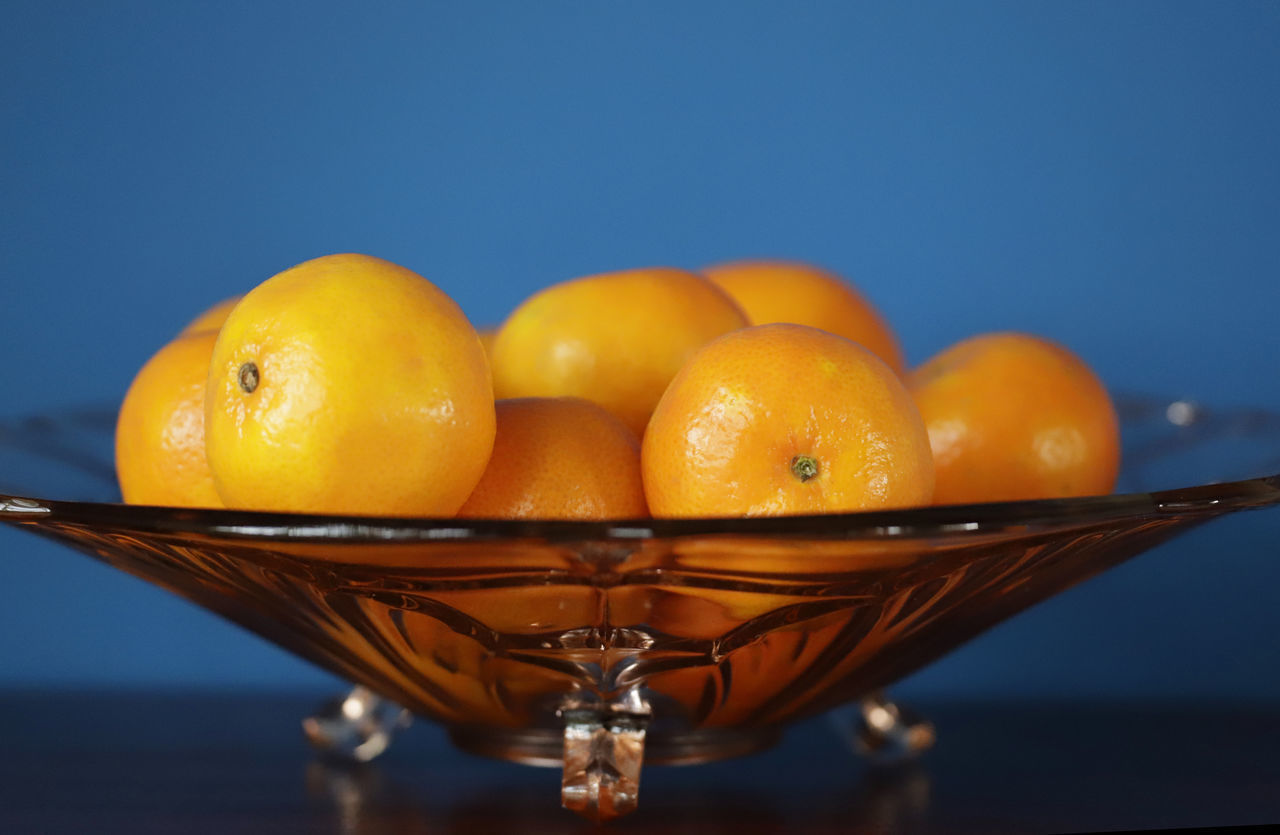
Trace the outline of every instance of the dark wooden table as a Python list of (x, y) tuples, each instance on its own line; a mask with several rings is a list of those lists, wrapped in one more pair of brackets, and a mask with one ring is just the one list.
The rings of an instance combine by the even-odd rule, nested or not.
[[(603, 828), (621, 833), (1051, 832), (1280, 822), (1280, 707), (1157, 707), (1031, 703), (1002, 705), (920, 705), (937, 723), (940, 744), (920, 764), (880, 773), (849, 753), (829, 716), (799, 724), (767, 753), (709, 765), (645, 769), (639, 812)], [(378, 763), (355, 768), (326, 765), (311, 757), (297, 722), (323, 699), (321, 694), (108, 693), (0, 693), (4, 756), (0, 763), (0, 832), (257, 833), (503, 833), (591, 832), (597, 828), (558, 808), (558, 772), (476, 758), (453, 749), (441, 729), (419, 720)]]

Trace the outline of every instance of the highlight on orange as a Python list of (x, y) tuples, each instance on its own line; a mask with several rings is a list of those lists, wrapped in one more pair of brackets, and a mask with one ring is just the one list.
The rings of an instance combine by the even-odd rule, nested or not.
[(676, 376), (655, 411), (642, 442), (642, 470), (649, 507), (654, 516), (742, 516), (825, 513), (929, 504), (933, 491), (933, 462), (923, 421), (902, 382), (884, 362), (858, 343), (815, 328), (791, 324), (766, 324), (734, 331), (705, 346)]
[(1042, 499), (1104, 494), (1113, 491), (1120, 464), (1119, 422), (1105, 386), (1083, 360), (1064, 347), (1046, 339), (1022, 333), (1004, 332), (973, 336), (942, 351), (908, 375), (908, 385), (929, 431), (937, 478), (934, 503), (945, 504)]

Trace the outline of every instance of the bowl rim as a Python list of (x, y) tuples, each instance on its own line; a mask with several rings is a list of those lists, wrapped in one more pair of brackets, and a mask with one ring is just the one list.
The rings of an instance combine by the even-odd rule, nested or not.
[(1026, 532), (1050, 528), (1085, 526), (1122, 518), (1215, 515), (1280, 504), (1280, 474), (1240, 480), (1197, 485), (1166, 490), (1068, 498), (932, 506), (826, 514), (761, 517), (709, 517), (588, 520), (532, 520), (350, 515), (169, 507), (100, 502), (62, 501), (0, 493), (0, 521), (40, 525), (45, 522), (119, 528), (163, 534), (193, 533), (264, 542), (322, 542), (356, 544), (535, 540), (547, 542), (628, 542), (713, 536), (800, 540), (862, 540), (931, 539), (992, 533), (1011, 529)]

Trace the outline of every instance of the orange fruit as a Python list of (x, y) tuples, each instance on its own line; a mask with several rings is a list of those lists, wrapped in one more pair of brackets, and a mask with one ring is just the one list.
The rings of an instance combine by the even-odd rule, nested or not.
[(344, 254), (316, 258), (278, 274), (251, 290), (233, 310), (220, 331), (210, 364), (206, 405), (207, 455), (218, 491), (228, 507), (300, 512), (441, 516), (453, 515), (473, 490), (488, 462), (494, 438), (495, 417), (489, 369), (478, 336), (457, 305), (433, 284), (410, 270), (371, 256)]
[(1043, 339), (1021, 333), (992, 333), (969, 338), (939, 353), (910, 374), (907, 382), (929, 430), (937, 474), (936, 503), (967, 503), (1105, 494), (1113, 490), (1119, 466), (1120, 446), (1117, 416), (1105, 387), (1082, 360), (1063, 347)]
[(484, 327), (477, 330), (479, 338), (487, 356), (492, 356), (493, 347), (497, 332), (497, 327)]
[(852, 284), (833, 272), (802, 262), (770, 260), (743, 260), (712, 265), (702, 269), (703, 274), (723, 289), (737, 302), (753, 325), (783, 322), (812, 326), (848, 338), (863, 345), (882, 359), (899, 375), (904, 371), (905, 363), (896, 337), (885, 320), (871, 304)]
[(219, 330), (234, 307), (243, 296), (234, 296), (224, 300), (202, 312), (185, 327), (182, 333), (186, 334), (195, 333), (206, 330)]
[(497, 334), (491, 355), (496, 395), (501, 398), (576, 396), (595, 402), (621, 418), (637, 435), (641, 435), (652, 411), (672, 377), (696, 350), (717, 336), (746, 325), (745, 316), (725, 293), (699, 274), (672, 268), (648, 268), (589, 276), (557, 284), (530, 297), (509, 316)]
[(654, 516), (742, 516), (837, 512), (928, 504), (933, 492), (933, 467), (926, 430), (905, 386), (886, 364), (856, 342), (813, 328), (789, 323), (753, 326), (726, 335), (706, 346), (677, 374), (656, 408), (642, 443), (642, 470), (647, 500)]
[(142, 367), (128, 389), (119, 412), (115, 438), (117, 476), (124, 500), (129, 503), (189, 507), (222, 507), (205, 455), (204, 406), (206, 377), (217, 334), (213, 330), (179, 337), (162, 348)]
[(640, 473), (640, 447), (638, 438), (616, 417), (599, 406), (579, 398), (521, 398), (496, 401), (497, 430), (492, 457), (478, 485), (457, 515), (467, 517), (569, 519), (637, 518), (648, 515)]

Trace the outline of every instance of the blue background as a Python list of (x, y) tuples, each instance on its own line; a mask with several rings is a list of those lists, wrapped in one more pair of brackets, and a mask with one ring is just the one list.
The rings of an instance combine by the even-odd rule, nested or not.
[[(137, 368), (197, 311), (304, 259), (340, 250), (373, 253), (418, 270), (456, 298), (477, 324), (495, 322), (537, 287), (585, 273), (658, 263), (688, 266), (752, 254), (809, 259), (851, 276), (897, 328), (912, 363), (971, 333), (1012, 327), (1048, 335), (1079, 351), (1113, 387), (1280, 408), (1280, 284), (1280, 5), (1272, 2), (847, 3), (647, 2), (518, 3), (8, 2), (0, 41), (0, 417), (119, 400)], [(1278, 511), (1231, 517), (1147, 554), (1012, 620), (902, 684), (905, 695), (1280, 699)], [(0, 687), (85, 685), (323, 687), (329, 676), (163, 592), (26, 533), (0, 529)]]

